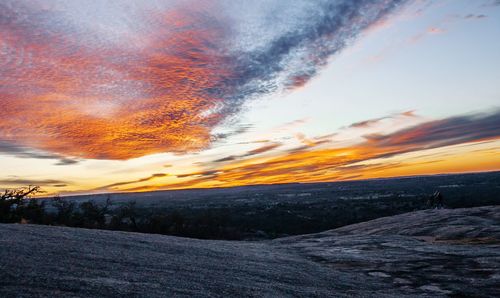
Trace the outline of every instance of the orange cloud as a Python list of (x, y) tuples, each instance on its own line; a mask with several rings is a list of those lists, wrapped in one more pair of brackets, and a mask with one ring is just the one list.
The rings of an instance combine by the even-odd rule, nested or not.
[(11, 61), (2, 64), (2, 86), (0, 90), (0, 111), (0, 134), (3, 139), (19, 145), (31, 147), (68, 156), (103, 159), (126, 159), (164, 151), (181, 152), (200, 150), (208, 146), (211, 128), (220, 122), (224, 116), (216, 111), (223, 98), (206, 91), (214, 88), (232, 74), (223, 66), (229, 64), (215, 53), (216, 42), (222, 37), (224, 30), (215, 22), (201, 22), (184, 10), (174, 10), (165, 14), (151, 15), (152, 23), (157, 24), (147, 36), (138, 36), (134, 39), (149, 44), (146, 48), (117, 49), (106, 45), (94, 50), (93, 45), (86, 45), (63, 32), (50, 32), (41, 27), (16, 21), (3, 23), (0, 29), (0, 43), (14, 54), (9, 55)]
[[(476, 144), (487, 141), (497, 142), (500, 138), (500, 112), (492, 114), (455, 117), (424, 123), (386, 135), (376, 135), (368, 136), (365, 142), (342, 148), (295, 150), (273, 157), (254, 157), (243, 160), (239, 160), (202, 172), (178, 175), (179, 178), (194, 178), (184, 181), (161, 185), (146, 185), (127, 190), (142, 190), (227, 186), (300, 182), (313, 182), (423, 174), (469, 171), (494, 170), (500, 169), (500, 161), (495, 157), (498, 153), (498, 147), (478, 152), (464, 148), (443, 149), (445, 153), (451, 155), (444, 158), (439, 150), (457, 145)], [(430, 151), (429, 155), (411, 159), (411, 154), (421, 151)]]
[[(88, 3), (69, 1), (45, 3), (6, 0), (0, 2), (0, 112), (0, 140), (24, 148), (37, 149), (64, 156), (99, 159), (128, 159), (161, 152), (185, 153), (202, 150), (210, 145), (212, 130), (225, 119), (239, 111), (245, 100), (274, 92), (304, 85), (328, 63), (329, 57), (339, 52), (364, 29), (377, 22), (403, 3), (398, 0), (356, 2), (345, 0), (333, 3), (298, 3), (290, 12), (280, 0), (264, 5), (248, 6), (255, 11), (241, 13), (241, 9), (227, 1), (137, 1), (128, 5), (118, 5), (111, 1)], [(285, 14), (280, 18), (273, 18), (277, 10)], [(253, 14), (262, 16), (261, 20), (253, 18)]]

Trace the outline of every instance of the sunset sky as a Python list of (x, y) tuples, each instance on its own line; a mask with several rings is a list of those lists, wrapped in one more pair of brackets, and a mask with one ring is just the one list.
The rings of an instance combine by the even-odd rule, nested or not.
[(46, 195), (134, 191), (278, 183), (331, 181), (445, 173), (500, 170), (500, 0), (442, 0), (438, 1), (370, 0), (278, 0), (134, 1), (2, 0), (0, 7), (0, 189), (40, 184)]

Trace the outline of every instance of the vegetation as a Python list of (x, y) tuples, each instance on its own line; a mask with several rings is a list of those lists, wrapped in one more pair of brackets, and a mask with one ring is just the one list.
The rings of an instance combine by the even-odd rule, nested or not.
[(371, 181), (347, 182), (327, 184), (289, 185), (285, 187), (257, 188), (223, 195), (219, 192), (182, 192), (181, 196), (187, 196), (188, 200), (177, 200), (170, 198), (151, 205), (146, 204), (147, 198), (136, 202), (132, 200), (111, 201), (111, 196), (98, 196), (83, 202), (73, 198), (31, 199), (40, 189), (35, 186), (4, 191), (0, 196), (0, 223), (24, 223), (54, 225), (98, 229), (106, 229), (171, 235), (207, 239), (245, 240), (254, 239), (270, 239), (284, 236), (319, 232), (380, 217), (387, 216), (428, 208), (429, 196), (436, 190), (440, 190), (444, 197), (444, 203), (447, 208), (458, 208), (500, 204), (498, 193), (500, 172), (469, 175), (459, 175)]
[(37, 186), (30, 186), (25, 188), (11, 189), (6, 189), (0, 197), (0, 222), (5, 222), (9, 223), (26, 221), (27, 220), (37, 222), (43, 222), (44, 210), (44, 202), (40, 203), (28, 199), (39, 191), (41, 189)]

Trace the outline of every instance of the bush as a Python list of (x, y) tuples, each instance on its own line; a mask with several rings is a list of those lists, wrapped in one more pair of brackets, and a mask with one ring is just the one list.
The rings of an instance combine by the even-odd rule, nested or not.
[(136, 201), (130, 202), (120, 207), (115, 210), (110, 223), (110, 228), (120, 230), (128, 230), (137, 231), (138, 228), (137, 223), (138, 212), (136, 208)]
[(69, 225), (73, 225), (74, 217), (73, 219), (76, 205), (74, 202), (70, 202), (61, 198), (61, 197), (58, 196), (53, 199), (52, 204), (53, 207), (56, 208), (57, 212), (54, 219), (57, 223)]
[(112, 204), (110, 199), (108, 198), (103, 206), (101, 206), (95, 202), (91, 201), (84, 202), (80, 204), (81, 216), (81, 222), (83, 225), (83, 227), (90, 228), (103, 228), (106, 223), (106, 217), (109, 213), (109, 208)]

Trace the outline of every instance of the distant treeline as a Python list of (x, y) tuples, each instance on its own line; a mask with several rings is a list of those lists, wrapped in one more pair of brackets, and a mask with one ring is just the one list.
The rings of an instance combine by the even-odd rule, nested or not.
[[(170, 235), (206, 239), (246, 240), (255, 239), (270, 239), (283, 236), (318, 232), (381, 217), (428, 208), (428, 195), (401, 196), (396, 194), (378, 198), (323, 200), (283, 202), (264, 201), (252, 204), (202, 207), (182, 206), (163, 208), (148, 208), (140, 207), (134, 202), (115, 204), (109, 199), (98, 203), (91, 200), (79, 203), (73, 200), (57, 197), (51, 200), (40, 200), (28, 198), (39, 190), (37, 187), (8, 190), (0, 197), (0, 223), (25, 223), (127, 231)], [(498, 200), (489, 192), (484, 194), (457, 192), (451, 191), (445, 194), (445, 205), (452, 208), (499, 204)]]
[(0, 223), (18, 223), (52, 225), (96, 229), (118, 230), (171, 235), (209, 239), (242, 239), (242, 236), (233, 229), (226, 227), (225, 216), (214, 215), (210, 212), (203, 212), (194, 217), (188, 218), (176, 211), (152, 213), (147, 213), (136, 207), (136, 203), (132, 202), (116, 206), (109, 199), (100, 204), (93, 201), (78, 203), (60, 197), (56, 197), (50, 201), (46, 200), (29, 199), (30, 196), (38, 191), (38, 186), (13, 190), (7, 190), (0, 198)]

